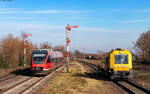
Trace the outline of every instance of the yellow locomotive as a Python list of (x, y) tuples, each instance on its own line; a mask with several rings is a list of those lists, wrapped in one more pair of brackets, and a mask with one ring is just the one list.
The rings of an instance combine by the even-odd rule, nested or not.
[(116, 79), (120, 78), (123, 79), (121, 78), (125, 79), (133, 77), (132, 66), (132, 54), (126, 49), (117, 49), (119, 48), (116, 49), (111, 51), (108, 55), (106, 59), (106, 73), (107, 77), (110, 77), (112, 79)]

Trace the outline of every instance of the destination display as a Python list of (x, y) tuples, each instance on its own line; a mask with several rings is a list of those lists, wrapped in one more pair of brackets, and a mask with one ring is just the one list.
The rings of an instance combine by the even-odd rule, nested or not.
[(46, 54), (33, 54), (33, 57), (42, 57), (46, 56)]

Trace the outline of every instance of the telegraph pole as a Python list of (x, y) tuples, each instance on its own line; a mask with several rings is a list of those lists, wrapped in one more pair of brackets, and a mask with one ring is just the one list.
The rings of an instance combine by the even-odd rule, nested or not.
[(66, 40), (67, 44), (66, 42), (66, 64), (65, 71), (68, 72), (69, 68), (68, 70), (69, 57), (69, 42), (70, 44), (69, 34), (72, 28), (78, 28), (78, 25), (70, 26), (69, 24), (65, 27), (66, 29), (66, 34), (67, 32), (66, 38), (67, 36)]
[(28, 36), (32, 36), (32, 34), (29, 34), (23, 33), (24, 46), (24, 62), (23, 66), (26, 66), (27, 57), (26, 52), (27, 43), (25, 42), (27, 42), (27, 38)]

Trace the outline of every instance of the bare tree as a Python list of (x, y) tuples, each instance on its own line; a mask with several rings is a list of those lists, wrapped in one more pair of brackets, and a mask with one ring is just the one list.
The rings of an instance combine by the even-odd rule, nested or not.
[[(14, 67), (20, 65), (23, 61), (23, 57), (24, 55), (23, 50), (24, 44), (23, 46), (23, 42), (21, 39), (20, 41), (18, 37), (14, 37), (11, 35), (6, 36), (8, 37), (3, 38), (0, 42), (0, 58), (1, 56), (0, 61), (0, 66), (3, 67)], [(29, 61), (30, 55), (31, 54), (33, 49), (34, 49), (34, 45), (33, 47), (32, 43), (27, 43), (31, 45), (27, 46), (27, 58)]]
[(139, 59), (140, 57), (142, 61), (150, 62), (150, 30), (146, 32), (141, 34), (139, 38), (137, 40), (135, 44), (135, 46), (138, 56), (139, 54)]
[(97, 54), (97, 59), (103, 59), (103, 61), (106, 57), (107, 56), (106, 53), (105, 53), (102, 51), (98, 51)]
[(51, 44), (47, 41), (48, 42), (44, 42), (40, 44), (40, 48), (43, 49), (53, 49), (52, 44)]
[(79, 58), (83, 58), (84, 54), (78, 50), (75, 50), (74, 53), (75, 57)]

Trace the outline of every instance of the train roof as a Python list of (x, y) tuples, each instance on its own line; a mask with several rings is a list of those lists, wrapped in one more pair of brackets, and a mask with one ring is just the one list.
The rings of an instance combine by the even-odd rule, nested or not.
[(50, 53), (53, 53), (50, 55), (54, 58), (59, 58), (63, 57), (63, 56), (62, 52), (58, 51), (54, 51)]
[(112, 49), (111, 52), (114, 51), (130, 51), (126, 48), (115, 48), (117, 49)]
[(47, 54), (45, 53), (50, 52), (51, 53), (51, 57), (54, 58), (59, 58), (63, 57), (63, 56), (62, 52), (58, 51), (54, 51), (51, 49), (35, 49), (34, 51), (33, 49), (33, 54)]
[(53, 49), (35, 49), (32, 51), (51, 51)]
[(112, 52), (121, 51), (127, 51), (131, 53), (128, 49), (124, 48), (115, 48), (117, 49), (112, 49), (109, 53), (108, 55), (112, 53)]

